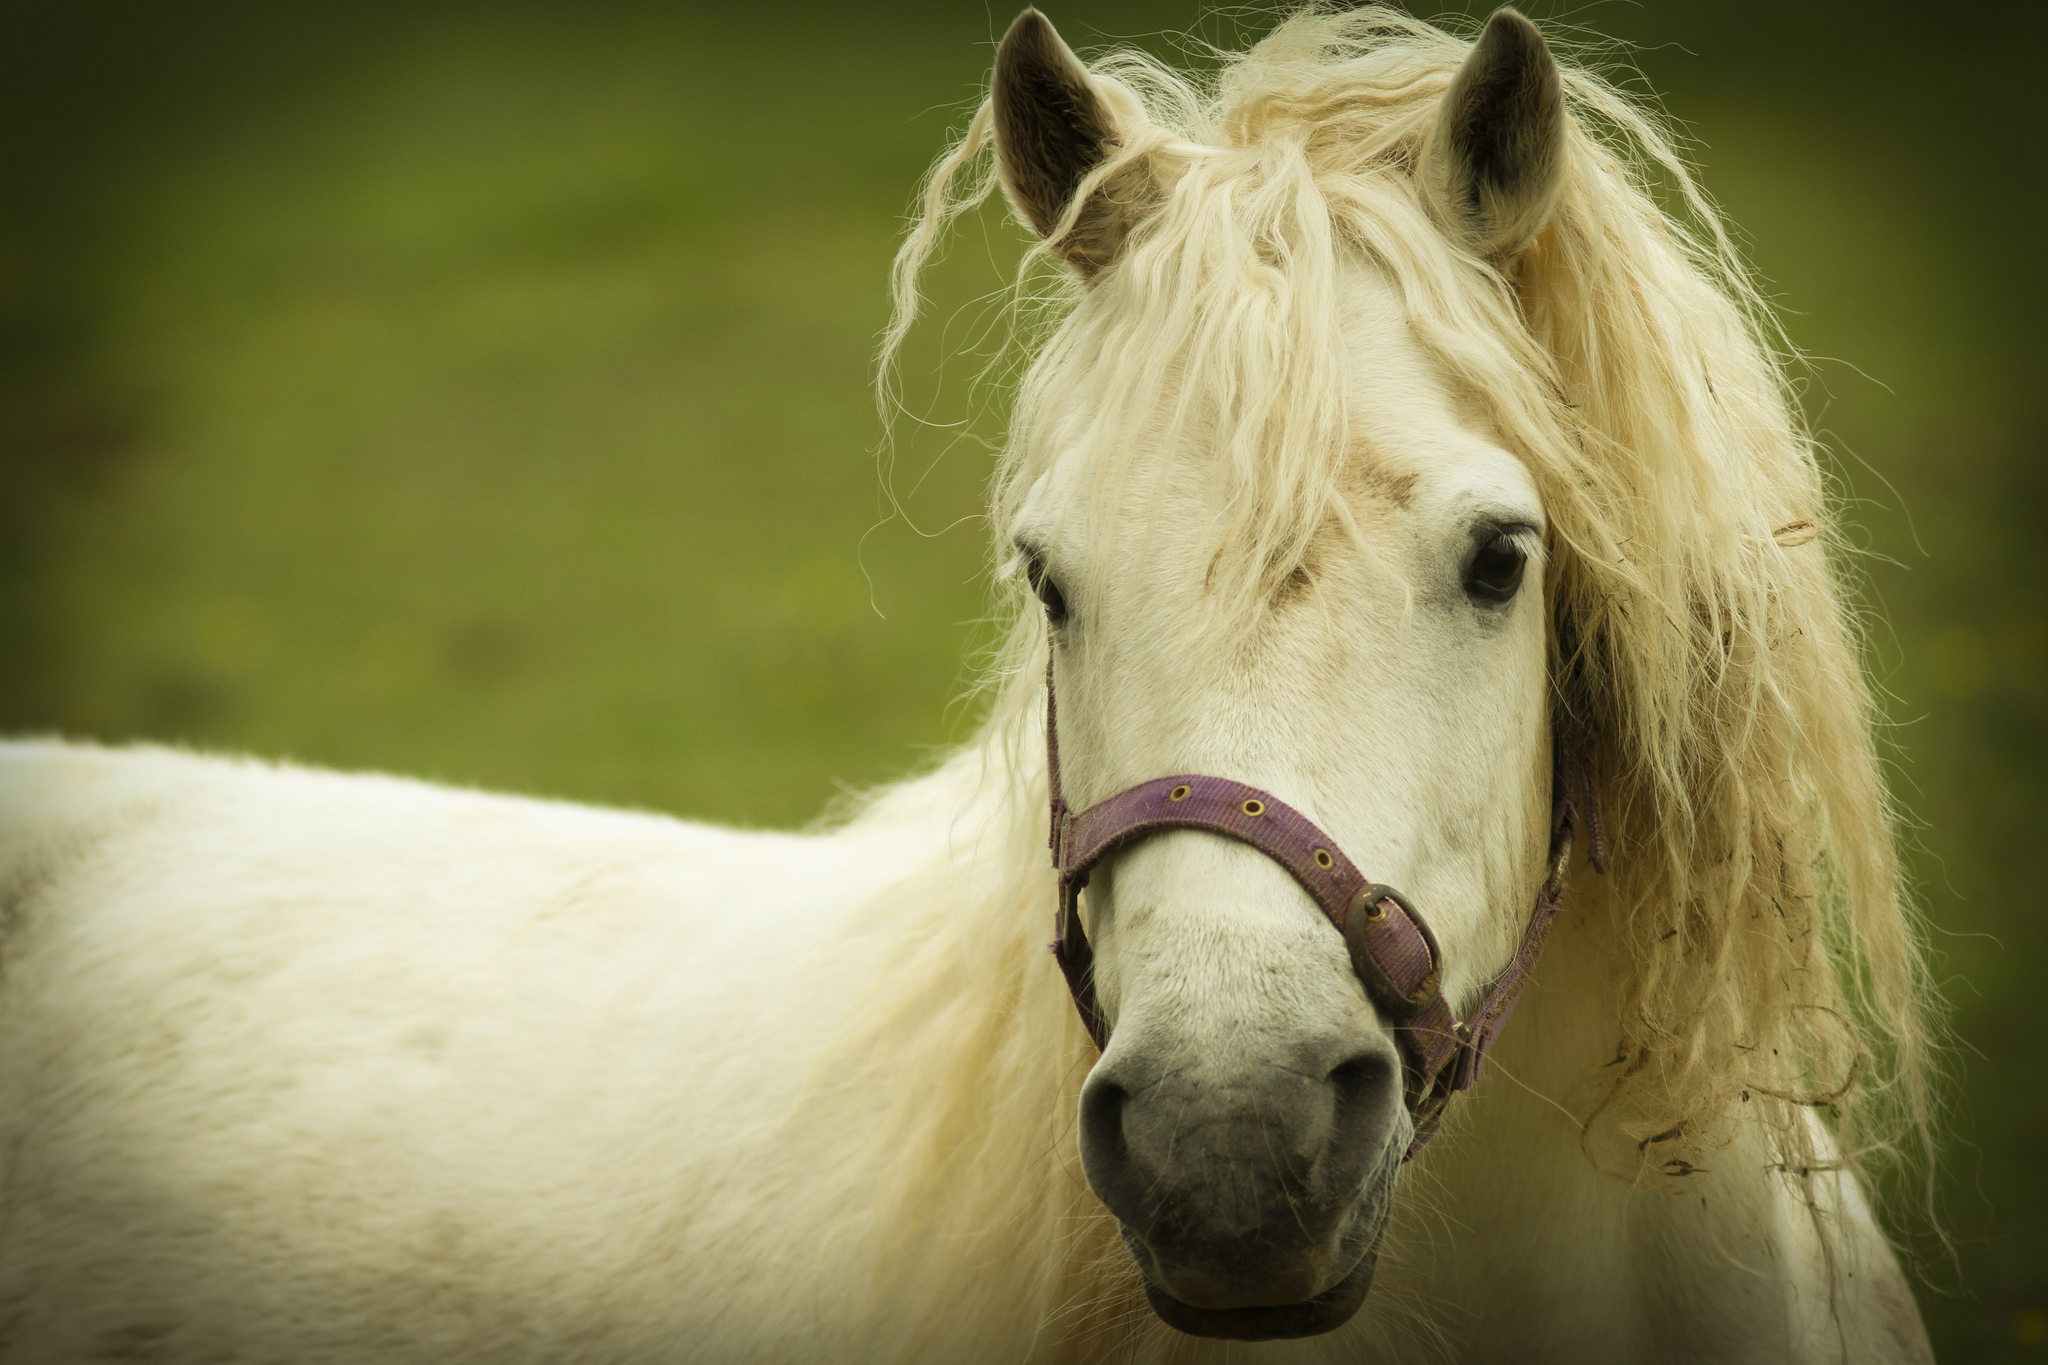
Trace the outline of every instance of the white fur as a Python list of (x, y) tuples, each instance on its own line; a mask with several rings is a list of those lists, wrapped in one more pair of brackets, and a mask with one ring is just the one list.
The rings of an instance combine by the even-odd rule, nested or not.
[[(1130, 1305), (1127, 1275), (1085, 1238), (1051, 1281), (1043, 1246), (1004, 1255), (1017, 1228), (944, 1229), (952, 1273), (904, 1276), (903, 1186), (948, 1176), (923, 1148), (886, 1152), (892, 1106), (937, 1103), (962, 1050), (989, 1044), (959, 1024), (971, 970), (955, 964), (864, 1040), (859, 1076), (891, 1078), (877, 1091), (835, 1083), (834, 1047), (871, 1010), (934, 913), (918, 876), (1004, 877), (1013, 886), (955, 885), (962, 941), (1019, 964), (1029, 1007), (994, 1025), (1061, 1063), (1003, 1104), (1065, 1130), (1088, 1055), (1041, 949), (1050, 887), (996, 737), (834, 833), (738, 834), (663, 819), (155, 751), (16, 744), (0, 766), (0, 853), (8, 904), (0, 1079), (5, 1225), (0, 1292), (8, 1360), (613, 1361), (1148, 1359), (1894, 1360), (1903, 1285), (1852, 1184), (1824, 1188), (1859, 1279), (1829, 1276), (1796, 1189), (1741, 1132), (1676, 1194), (1604, 1176), (1564, 1105), (1612, 1048), (1616, 1009), (1598, 878), (1583, 883), (1486, 1083), (1408, 1177), (1378, 1284), (1357, 1321), (1324, 1339), (1252, 1348), (1178, 1338)], [(1545, 690), (1540, 591), (1489, 631), (1435, 593), (1468, 506), (1538, 509), (1520, 465), (1466, 424), (1406, 342), (1386, 290), (1361, 277), (1346, 305), (1349, 332), (1377, 361), (1358, 373), (1359, 441), (1415, 477), (1408, 506), (1360, 497), (1364, 550), (1331, 546), (1317, 586), (1256, 653), (1215, 658), (1177, 645), (1202, 636), (1200, 483), (1095, 580), (1118, 588), (1073, 612), (1107, 642), (1063, 678), (1072, 792), (1085, 801), (1155, 772), (1196, 768), (1245, 777), (1296, 799), (1368, 867), (1433, 909), (1462, 999), (1505, 957), (1539, 859)], [(1114, 902), (1158, 911), (1098, 925), (1111, 1009), (1160, 992), (1212, 1036), (1275, 975), (1299, 1009), (1357, 997), (1333, 933), (1265, 860), (1184, 834), (1145, 845), (1114, 872)], [(1075, 1189), (1070, 1133), (1003, 1173), (1023, 1192), (1101, 1220)], [(1032, 503), (1021, 532), (1052, 538), (1087, 462)]]
[[(0, 1353), (10, 1362), (1912, 1361), (1927, 1357), (1908, 1290), (1851, 1174), (1788, 1153), (1830, 1153), (1821, 1125), (1735, 1092), (1749, 1063), (1703, 1052), (1806, 998), (1777, 993), (1779, 950), (1701, 948), (1780, 882), (1668, 903), (1626, 889), (1707, 884), (1675, 861), (1731, 862), (1673, 834), (1685, 804), (1640, 797), (1617, 814), (1665, 835), (1611, 882), (1580, 868), (1569, 907), (1481, 1086), (1403, 1176), (1377, 1279), (1364, 1310), (1323, 1338), (1250, 1347), (1174, 1335), (1147, 1308), (1110, 1221), (1076, 1167), (1076, 1095), (1095, 1057), (1047, 953), (1052, 883), (1031, 678), (1044, 637), (1028, 623), (1009, 656), (1016, 671), (981, 739), (816, 835), (744, 834), (649, 817), (139, 748), (0, 745)], [(1402, 183), (1404, 157), (1367, 174), (1311, 166), (1253, 64), (1233, 76), (1278, 140), (1185, 151), (1183, 178), (1133, 285), (1111, 269), (1058, 323), (997, 499), (1004, 534), (1039, 550), (1067, 589), (1072, 623), (1059, 636), (1067, 794), (1079, 804), (1171, 771), (1204, 770), (1269, 787), (1319, 820), (1374, 877), (1400, 886), (1443, 939), (1449, 989), (1462, 1007), (1507, 958), (1543, 868), (1554, 601), (1537, 565), (1515, 602), (1476, 607), (1457, 568), (1474, 513), (1550, 527), (1549, 550), (1573, 547), (1580, 619), (1622, 641), (1604, 699), (1645, 735), (1646, 772), (1672, 784), (1700, 751), (1660, 715), (1752, 736), (1821, 736), (1776, 768), (1733, 741), (1709, 772), (1766, 775), (1774, 820), (1810, 819), (1809, 790), (1847, 815), (1831, 829), (1859, 886), (1886, 887), (1880, 803), (1860, 711), (1789, 714), (1805, 695), (1860, 697), (1830, 578), (1761, 546), (1773, 526), (1813, 513), (1811, 454), (1790, 432), (1755, 342), (1604, 167), (1566, 188), (1562, 209), (1578, 245), (1551, 248), (1529, 315), (1550, 333), (1568, 301), (1615, 258), (1659, 287), (1602, 286), (1589, 335), (1652, 338), (1580, 379), (1582, 440), (1551, 403), (1499, 281), (1440, 242)], [(1273, 865), (1195, 833), (1140, 843), (1100, 873), (1090, 906), (1105, 1000), (1120, 1021), (1180, 1036), (1202, 1056), (1338, 1013), (1369, 1019), (1335, 936)], [(1716, 647), (1707, 681), (1657, 624), (1710, 600), (1687, 565), (1722, 555), (1738, 601), (1793, 602), (1801, 629)], [(1442, 86), (1457, 47), (1406, 19), (1370, 58), (1427, 78), (1358, 88), (1398, 105)], [(1690, 469), (1751, 493), (1762, 541), (1691, 525)], [(1845, 936), (1910, 983), (1910, 940), (1894, 901), (1854, 904)], [(1275, 90), (1291, 70), (1345, 82), (1303, 37), (1339, 21), (1298, 18), (1272, 48)], [(1222, 297), (1239, 283), (1237, 334), (1172, 289), (1171, 270)], [(1204, 401), (1249, 375), (1222, 414), (1175, 404), (1193, 355)], [(1719, 368), (1693, 397), (1682, 318)], [(1736, 685), (1780, 650), (1800, 688)], [(1709, 960), (1723, 995), (1690, 1004), (1680, 988)], [(1874, 1026), (1911, 1041), (1904, 987)], [(1325, 193), (1349, 195), (1340, 243)]]
[[(1008, 1264), (973, 1242), (956, 1248), (969, 1282), (935, 1281), (936, 1303), (876, 1300), (876, 1264), (895, 1250), (860, 1153), (893, 1096), (819, 1096), (815, 1068), (854, 1004), (889, 973), (891, 881), (976, 841), (975, 776), (957, 764), (921, 784), (922, 821), (879, 821), (816, 837), (738, 834), (648, 817), (167, 753), (24, 744), (6, 747), (0, 789), (10, 928), (0, 1019), (0, 1131), (6, 1152), (0, 1322), (9, 1360), (620, 1361), (1227, 1359), (1251, 1350), (1175, 1337), (1133, 1311), (1069, 1340), (1027, 1257)], [(1596, 882), (1582, 877), (1582, 908), (1566, 918), (1483, 1086), (1417, 1170), (1361, 1318), (1329, 1339), (1256, 1348), (1272, 1360), (1883, 1360), (1916, 1358), (1886, 1345), (1911, 1303), (1860, 1198), (1840, 1197), (1843, 1242), (1866, 1273), (1831, 1292), (1792, 1184), (1767, 1172), (1739, 1139), (1678, 1197), (1601, 1175), (1560, 1103), (1611, 1043), (1614, 1019)], [(953, 1000), (911, 1002), (926, 1028), (895, 1040), (902, 1089), (914, 1095)], [(1011, 1100), (1067, 1118), (1083, 1066), (1076, 1056), (1061, 1085)], [(1045, 1007), (1015, 1023), (1066, 1022), (1058, 978), (1041, 968), (1029, 983)], [(1071, 1153), (1045, 1149), (1020, 1185), (1072, 1184)], [(1045, 926), (1036, 916), (974, 928), (1032, 951)], [(1075, 1029), (1062, 1026), (1033, 1045), (1075, 1056)], [(1005, 1337), (1021, 1303), (1045, 1335)], [(1303, 952), (1300, 970), (1326, 970), (1329, 953)], [(907, 1325), (937, 1323), (943, 1336), (899, 1336)]]
[[(1311, 579), (1246, 637), (1228, 617), (1231, 600), (1208, 587), (1228, 488), (1207, 463), (1157, 451), (1139, 461), (1125, 442), (1105, 457), (1130, 468), (1118, 484), (1125, 506), (1104, 506), (1102, 458), (1082, 449), (1063, 460), (1012, 528), (1015, 540), (1041, 548), (1073, 611), (1059, 641), (1063, 786), (1076, 809), (1165, 772), (1217, 773), (1280, 794), (1325, 829), (1362, 868), (1426, 905), (1450, 953), (1446, 982), (1455, 999), (1472, 1001), (1510, 951), (1544, 864), (1549, 814), (1547, 646), (1540, 563), (1528, 570), (1529, 590), (1503, 606), (1475, 607), (1461, 586), (1476, 521), (1543, 529), (1543, 508), (1525, 468), (1468, 420), (1408, 335), (1395, 294), (1377, 277), (1360, 271), (1348, 280), (1340, 311), (1347, 350), (1349, 438), (1370, 481), (1345, 503), (1356, 534), (1333, 523), (1313, 548)], [(1181, 834), (1147, 840), (1092, 879), (1087, 899), (1103, 1003), (1115, 1019), (1140, 995), (1161, 995), (1177, 1032), (1240, 1047), (1259, 972), (1287, 979), (1286, 1008), (1305, 1016), (1297, 992), (1370, 1011), (1337, 936), (1277, 863), (1209, 835)], [(1090, 535), (1103, 520), (1125, 534)]]

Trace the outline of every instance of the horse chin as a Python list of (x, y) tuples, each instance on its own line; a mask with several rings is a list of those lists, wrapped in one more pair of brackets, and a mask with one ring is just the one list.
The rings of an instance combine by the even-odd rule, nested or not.
[(1362, 1306), (1372, 1282), (1381, 1238), (1376, 1235), (1355, 1267), (1336, 1285), (1306, 1300), (1285, 1305), (1203, 1308), (1187, 1304), (1159, 1288), (1148, 1273), (1145, 1277), (1146, 1296), (1157, 1315), (1175, 1330), (1194, 1336), (1245, 1341), (1258, 1341), (1307, 1337), (1329, 1332), (1347, 1323)]

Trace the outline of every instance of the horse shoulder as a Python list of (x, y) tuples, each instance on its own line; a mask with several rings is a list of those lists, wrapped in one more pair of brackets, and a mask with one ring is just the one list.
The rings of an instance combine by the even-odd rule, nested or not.
[[(1785, 1172), (1780, 1181), (1793, 1235), (1793, 1252), (1803, 1269), (1797, 1313), (1809, 1345), (1807, 1357), (1816, 1361), (1874, 1362), (1878, 1365), (1920, 1365), (1933, 1362), (1932, 1346), (1905, 1272), (1855, 1173), (1840, 1169), (1823, 1169), (1803, 1174)], [(1804, 1116), (1814, 1131), (1817, 1151), (1830, 1153), (1834, 1145), (1815, 1115)]]
[(1910, 1289), (1855, 1180), (1843, 1172), (1789, 1177), (1754, 1105), (1735, 1103), (1715, 1133), (1655, 1160), (1607, 1113), (1589, 1129), (1581, 1126), (1617, 1030), (1610, 993), (1601, 988), (1612, 972), (1602, 889), (1595, 885), (1577, 913), (1560, 920), (1536, 980), (1489, 1065), (1488, 1078), (1451, 1113), (1446, 1135), (1424, 1158), (1435, 1189), (1403, 1212), (1382, 1264), (1383, 1288), (1459, 1306), (1463, 1322), (1454, 1356), (1468, 1361), (1569, 1359), (1589, 1340), (1604, 1343), (1603, 1359), (1669, 1362), (1921, 1362), (1931, 1358)]
[(1637, 1249), (1656, 1358), (1672, 1360), (1789, 1360), (1811, 1365), (1919, 1365), (1933, 1358), (1916, 1303), (1895, 1256), (1854, 1175), (1827, 1161), (1833, 1145), (1810, 1113), (1800, 1113), (1797, 1120), (1812, 1124), (1823, 1170), (1786, 1171), (1779, 1145), (1769, 1140), (1763, 1117), (1737, 1104), (1721, 1140), (1696, 1148), (1697, 1163), (1675, 1160), (1670, 1167), (1690, 1174), (1647, 1174), (1635, 1195), (1641, 1211)]

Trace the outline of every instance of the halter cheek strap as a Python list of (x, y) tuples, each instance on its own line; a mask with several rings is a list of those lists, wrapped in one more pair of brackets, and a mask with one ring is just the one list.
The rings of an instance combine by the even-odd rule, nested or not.
[[(1562, 903), (1583, 785), (1569, 755), (1583, 741), (1578, 732), (1555, 731), (1550, 871), (1516, 951), (1467, 1022), (1457, 1019), (1441, 989), (1442, 953), (1423, 915), (1397, 889), (1370, 881), (1314, 822), (1270, 793), (1227, 779), (1188, 773), (1140, 783), (1076, 814), (1067, 807), (1061, 790), (1052, 660), (1048, 659), (1046, 712), (1052, 860), (1059, 880), (1055, 941), (1051, 946), (1087, 1031), (1101, 1051), (1111, 1032), (1093, 989), (1093, 955), (1078, 913), (1079, 894), (1097, 863), (1151, 834), (1178, 829), (1203, 830), (1247, 844), (1282, 866), (1312, 898), (1344, 939), (1355, 972), (1374, 1003), (1391, 1019), (1404, 1070), (1404, 1094), (1415, 1132), (1403, 1161), (1413, 1158), (1439, 1129), (1448, 1098), (1476, 1082), (1485, 1057), (1513, 1010)], [(1584, 809), (1595, 867), (1606, 870), (1606, 851), (1589, 786)]]

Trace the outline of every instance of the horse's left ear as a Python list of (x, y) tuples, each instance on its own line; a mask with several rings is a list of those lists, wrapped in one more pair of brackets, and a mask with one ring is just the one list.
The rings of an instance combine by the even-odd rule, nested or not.
[(1543, 229), (1555, 204), (1563, 178), (1567, 119), (1558, 64), (1535, 26), (1515, 10), (1496, 10), (1444, 97), (1417, 170), (1427, 204), (1448, 231), (1474, 253), (1500, 262), (1521, 250)]
[[(1019, 216), (1042, 236), (1050, 236), (1065, 217), (1082, 180), (1119, 149), (1124, 121), (1047, 19), (1035, 9), (1026, 9), (1011, 26), (998, 48), (991, 92), (998, 165), (1003, 186)], [(1051, 249), (1087, 277), (1095, 275), (1116, 257), (1150, 187), (1145, 169), (1135, 166), (1096, 189)]]

